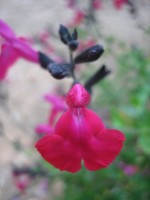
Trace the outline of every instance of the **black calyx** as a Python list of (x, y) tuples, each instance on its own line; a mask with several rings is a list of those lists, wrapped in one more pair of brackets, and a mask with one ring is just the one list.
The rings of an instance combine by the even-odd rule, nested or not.
[(65, 26), (61, 25), (60, 26), (59, 31), (59, 35), (62, 42), (67, 45), (68, 42), (71, 41), (71, 36), (68, 30)]
[(53, 60), (43, 53), (42, 52), (38, 52), (39, 58), (39, 62), (41, 66), (43, 69), (47, 69), (47, 67), (49, 64), (55, 62)]
[(108, 68), (104, 65), (103, 64), (97, 72), (96, 70), (96, 73), (87, 80), (85, 84), (84, 84), (86, 89), (91, 93), (92, 92), (92, 88), (95, 84), (103, 79), (109, 74), (111, 73), (111, 71), (107, 69)]
[(103, 46), (101, 45), (96, 45), (94, 46), (93, 46), (87, 49), (80, 54), (76, 56), (74, 60), (75, 64), (77, 64), (87, 62), (91, 62), (95, 61), (101, 56), (104, 51)]
[(50, 63), (47, 68), (53, 77), (57, 79), (63, 79), (63, 78), (71, 76), (70, 75), (70, 64), (66, 64), (54, 63)]
[(77, 31), (75, 28), (72, 34), (71, 35), (69, 31), (65, 26), (61, 25), (60, 26), (59, 31), (59, 35), (62, 42), (69, 47), (70, 50), (73, 51), (77, 49), (78, 47), (78, 40), (77, 42), (78, 35)]
[(77, 38), (78, 40), (78, 34), (76, 29), (75, 28), (71, 36), (71, 40), (72, 41), (68, 42), (68, 45), (71, 51), (75, 51), (78, 47), (78, 43), (79, 45)]
[(75, 28), (72, 34), (72, 38), (73, 40), (77, 40), (78, 38), (78, 33), (76, 29), (77, 28)]
[(72, 51), (75, 51), (78, 47), (78, 41), (76, 40), (70, 40), (72, 41), (68, 42), (69, 49)]

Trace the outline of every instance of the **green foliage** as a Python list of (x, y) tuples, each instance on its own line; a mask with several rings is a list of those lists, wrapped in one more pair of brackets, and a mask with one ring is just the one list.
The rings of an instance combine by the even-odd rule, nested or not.
[[(139, 173), (137, 173), (134, 175), (130, 176), (126, 176), (123, 172), (117, 165), (113, 164), (113, 165), (108, 168), (110, 169), (105, 169), (95, 172), (90, 172), (84, 169), (83, 169), (78, 173), (74, 175), (67, 174), (69, 173), (64, 174), (63, 179), (65, 180), (66, 186), (65, 194), (63, 198), (60, 199), (67, 200), (71, 200), (69, 199), (76, 200), (110, 200), (123, 200), (130, 199), (134, 200), (149, 199), (150, 196), (148, 187), (149, 181), (147, 176), (143, 174)], [(137, 183), (140, 182), (140, 184)]]
[(118, 66), (117, 71), (115, 75), (111, 80), (107, 80), (101, 84), (101, 90), (99, 98), (99, 103), (104, 106), (108, 105), (113, 126), (122, 130), (126, 133), (129, 133), (138, 137), (136, 145), (144, 152), (142, 153), (150, 154), (150, 149), (149, 140), (147, 140), (149, 136), (150, 130), (150, 100), (149, 102), (150, 95), (150, 91), (149, 87), (150, 81), (150, 60), (145, 56), (141, 50), (135, 49), (126, 52), (117, 58), (118, 60)]

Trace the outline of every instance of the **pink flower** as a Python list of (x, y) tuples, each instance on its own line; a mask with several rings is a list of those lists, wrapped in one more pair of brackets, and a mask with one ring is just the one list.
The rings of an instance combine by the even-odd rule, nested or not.
[(80, 41), (78, 50), (81, 51), (85, 50), (85, 49), (90, 47), (96, 45), (96, 41), (95, 40), (91, 38), (87, 38), (86, 41)]
[(114, 5), (117, 9), (121, 9), (124, 4), (127, 3), (127, 0), (114, 0), (113, 3), (114, 1)]
[(43, 42), (47, 42), (50, 36), (50, 33), (49, 32), (45, 30), (46, 31), (42, 31), (39, 35), (39, 39)]
[(52, 134), (54, 130), (53, 129), (50, 125), (51, 124), (42, 124), (38, 125), (35, 129), (35, 132), (38, 134), (43, 134), (43, 133), (47, 135), (50, 134)]
[(63, 97), (57, 94), (48, 94), (44, 96), (44, 99), (53, 105), (52, 106), (52, 107), (49, 118), (49, 124), (54, 124), (56, 117), (60, 112), (63, 112), (67, 110), (67, 106), (66, 105)]
[(40, 42), (43, 48), (44, 52), (46, 52), (48, 54), (54, 54), (55, 53), (55, 49), (52, 44), (51, 44), (49, 40), (50, 40), (51, 36), (49, 32), (46, 30), (43, 31), (39, 34), (38, 39)]
[(50, 134), (52, 134), (54, 130), (54, 128), (53, 128), (57, 117), (58, 117), (59, 114), (67, 110), (67, 106), (66, 105), (63, 97), (57, 94), (48, 94), (44, 96), (44, 99), (47, 101), (51, 104), (52, 104), (52, 107), (50, 111), (49, 116), (48, 123), (46, 124), (41, 124), (37, 126), (36, 125), (35, 132), (39, 134), (43, 134), (43, 133), (47, 135)]
[(8, 70), (11, 66), (17, 59), (21, 57), (30, 61), (34, 62), (38, 62), (38, 52), (32, 49), (25, 39), (21, 38), (22, 37), (18, 38), (13, 31), (6, 23), (1, 20), (0, 21), (0, 35), (3, 39), (4, 40), (1, 48), (0, 59), (0, 80), (4, 79)]
[(85, 13), (82, 11), (78, 9), (74, 11), (76, 12), (75, 13), (73, 19), (68, 25), (69, 26), (74, 27), (75, 26), (79, 26), (77, 25), (81, 24), (85, 17)]
[(138, 171), (138, 167), (136, 165), (124, 163), (125, 162), (120, 162), (119, 164), (119, 168), (121, 168), (122, 169), (124, 174), (128, 176), (132, 176), (133, 175)]
[(123, 168), (125, 169), (123, 170), (125, 175), (130, 176), (134, 175), (138, 170), (137, 166), (133, 165), (127, 165)]
[(13, 47), (9, 45), (6, 43), (4, 43), (1, 48), (0, 61), (0, 80), (4, 79), (6, 75), (8, 70), (11, 66), (12, 65), (15, 63), (18, 58), (17, 52), (14, 51)]
[(67, 0), (67, 6), (70, 8), (74, 8), (76, 4), (76, 0)]
[(101, 8), (102, 7), (101, 0), (93, 0), (92, 3), (93, 9), (97, 10)]
[(75, 84), (72, 88), (67, 95), (66, 100), (69, 108), (60, 118), (57, 123), (53, 134), (44, 137), (37, 142), (36, 145), (37, 150), (39, 151), (43, 158), (55, 167), (61, 170), (65, 170), (73, 173), (79, 171), (81, 168), (81, 162), (83, 159), (85, 167), (89, 170), (97, 170), (102, 168), (106, 168), (109, 164), (110, 165), (120, 152), (123, 146), (123, 143), (125, 139), (124, 135), (118, 130), (110, 129), (106, 129), (103, 123), (96, 113), (86, 108), (86, 106), (90, 101), (90, 96), (83, 86), (79, 84)]
[(17, 175), (13, 174), (14, 182), (18, 190), (23, 193), (24, 191), (25, 193), (25, 191), (30, 184), (31, 180), (32, 179), (28, 176), (30, 175), (25, 174)]

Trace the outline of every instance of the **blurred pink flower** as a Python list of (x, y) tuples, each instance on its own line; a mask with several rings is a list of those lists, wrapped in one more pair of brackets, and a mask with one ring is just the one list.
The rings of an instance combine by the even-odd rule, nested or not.
[(51, 111), (49, 117), (49, 124), (54, 124), (56, 117), (60, 112), (63, 112), (67, 110), (67, 106), (65, 102), (63, 97), (57, 94), (46, 94), (44, 97), (44, 99), (52, 105)]
[(43, 42), (47, 42), (48, 38), (49, 40), (50, 34), (49, 32), (45, 30), (46, 31), (42, 31), (39, 35), (40, 40)]
[(103, 123), (96, 113), (86, 108), (86, 106), (90, 101), (90, 96), (83, 86), (79, 84), (75, 84), (72, 88), (67, 95), (66, 100), (69, 108), (60, 118), (57, 123), (53, 134), (46, 136), (41, 139), (36, 143), (36, 147), (44, 159), (60, 170), (65, 170), (74, 173), (81, 169), (81, 161), (84, 160), (85, 167), (89, 170), (96, 170), (107, 167), (109, 165), (110, 165), (120, 152), (123, 146), (123, 143), (125, 139), (124, 135), (120, 131), (112, 129), (106, 129)]
[(49, 118), (47, 124), (40, 124), (35, 127), (35, 132), (38, 134), (43, 134), (43, 133), (47, 135), (50, 134), (52, 134), (54, 130), (54, 126), (56, 119), (60, 113), (61, 113), (67, 110), (67, 106), (65, 102), (63, 97), (61, 95), (55, 94), (46, 94), (44, 97), (44, 99), (52, 105), (52, 107), (49, 113)]
[(102, 4), (101, 0), (92, 0), (92, 3), (93, 9), (97, 10), (101, 8), (102, 8)]
[(23, 174), (19, 175), (13, 174), (14, 182), (18, 190), (23, 193), (24, 191), (25, 193), (25, 191), (30, 184), (31, 180), (31, 176), (30, 178), (28, 174)]
[(127, 165), (123, 168), (125, 169), (123, 170), (125, 175), (129, 176), (134, 175), (137, 171), (137, 169), (138, 171), (137, 166), (133, 165)]
[(126, 162), (120, 162), (119, 165), (119, 169), (120, 167), (123, 171), (125, 175), (130, 176), (134, 175), (138, 170), (138, 168), (136, 165), (128, 164), (124, 163)]
[(78, 50), (81, 51), (85, 50), (85, 49), (90, 47), (96, 45), (96, 41), (95, 40), (91, 38), (87, 38), (86, 41), (80, 41)]
[(82, 11), (78, 9), (76, 9), (74, 15), (73, 19), (68, 25), (68, 26), (73, 27), (80, 25), (85, 18), (85, 13)]
[(126, 4), (128, 0), (113, 0), (114, 5), (117, 9), (121, 9), (122, 8), (124, 4)]
[(52, 128), (50, 124), (41, 124), (37, 126), (36, 125), (35, 132), (38, 134), (43, 134), (43, 133), (47, 135), (50, 134), (52, 134), (54, 129)]
[(70, 8), (74, 8), (76, 4), (76, 0), (67, 0), (67, 6)]
[(53, 53), (52, 55), (51, 53), (51, 57), (54, 61), (55, 59), (55, 62), (61, 63), (65, 62), (65, 59), (64, 58), (57, 55)]
[(41, 32), (38, 37), (39, 40), (42, 45), (44, 52), (48, 54), (52, 54), (55, 53), (55, 48), (54, 47), (50, 42), (51, 34), (46, 30), (45, 30)]
[(0, 35), (3, 39), (3, 43), (1, 44), (0, 63), (0, 80), (4, 79), (8, 70), (15, 61), (20, 57), (36, 63), (38, 62), (38, 52), (32, 49), (27, 41), (25, 41), (25, 38), (17, 37), (13, 31), (6, 23), (1, 20), (0, 21)]
[(14, 51), (13, 47), (9, 45), (6, 43), (4, 43), (1, 48), (0, 59), (0, 80), (3, 80), (6, 76), (8, 70), (11, 66), (12, 65), (15, 63), (18, 58), (18, 53), (15, 51)]

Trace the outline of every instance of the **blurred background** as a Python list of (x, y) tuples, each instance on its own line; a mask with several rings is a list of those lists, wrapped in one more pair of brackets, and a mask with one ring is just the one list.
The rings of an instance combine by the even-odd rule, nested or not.
[(82, 83), (104, 63), (111, 72), (108, 77), (94, 86), (92, 98), (91, 108), (99, 114), (107, 126), (121, 130), (126, 135), (126, 141), (123, 149), (120, 155), (112, 165), (105, 169), (93, 172), (90, 172), (83, 168), (80, 172), (73, 174), (66, 172), (61, 172), (45, 162), (40, 156), (34, 147), (35, 142), (41, 137), (36, 133), (35, 128), (39, 124), (48, 122), (47, 121), (53, 105), (46, 103), (43, 99), (43, 95), (47, 93), (54, 93), (59, 88), (62, 93), (66, 93), (71, 85), (72, 79), (64, 79), (59, 81), (50, 76), (50, 74), (43, 70), (36, 64), (20, 59), (10, 69), (5, 80), (0, 82), (0, 200), (94, 200), (150, 200), (150, 194), (149, 190), (150, 184), (150, 90), (149, 86), (150, 82), (150, 0), (124, 0), (120, 1), (110, 0), (87, 0), (83, 1), (71, 0), (46, 0), (42, 1), (38, 0), (10, 0), (0, 0), (0, 19), (4, 20), (15, 32), (19, 36), (25, 37), (31, 42), (35, 49), (42, 51), (54, 59), (59, 60), (69, 60), (68, 49), (60, 42), (58, 34), (59, 25), (62, 24), (68, 27), (72, 30), (77, 27), (80, 43), (78, 52), (97, 43), (103, 45), (105, 51), (102, 57), (97, 61), (91, 64), (81, 65), (77, 66), (77, 75), (80, 79)]

